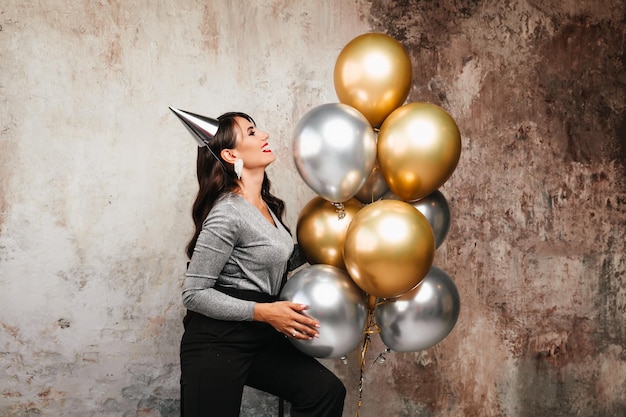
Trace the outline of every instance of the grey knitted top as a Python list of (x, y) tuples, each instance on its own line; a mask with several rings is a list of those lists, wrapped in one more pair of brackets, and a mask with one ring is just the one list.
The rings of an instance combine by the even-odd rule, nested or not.
[(184, 282), (182, 295), (184, 306), (188, 309), (216, 319), (227, 320), (252, 320), (255, 302), (238, 299), (225, 294), (213, 288), (217, 281), (222, 286), (255, 291), (277, 296), (291, 254), (294, 248), (292, 237), (270, 209), (275, 225), (270, 223), (259, 210), (238, 194), (227, 193), (220, 197), (205, 220), (190, 261)]

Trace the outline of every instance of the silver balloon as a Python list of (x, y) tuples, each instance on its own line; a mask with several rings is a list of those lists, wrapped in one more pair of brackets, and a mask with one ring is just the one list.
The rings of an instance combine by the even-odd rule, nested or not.
[[(435, 238), (435, 247), (439, 248), (444, 241), (448, 233), (450, 227), (451, 215), (448, 202), (443, 194), (438, 190), (419, 200), (408, 202), (423, 214), (427, 219), (433, 231)], [(384, 199), (391, 199), (400, 200), (397, 196), (391, 192), (384, 195)]]
[(320, 196), (331, 202), (339, 203), (347, 201), (354, 196), (367, 180), (373, 168), (376, 158), (376, 141), (374, 131), (367, 119), (358, 111), (352, 107), (341, 103), (330, 103), (316, 107), (305, 114), (295, 128), (293, 150), (295, 164), (299, 173), (307, 185)]
[(364, 204), (370, 204), (382, 198), (390, 190), (381, 173), (378, 164), (376, 163), (364, 185), (359, 190), (355, 196), (355, 198)]
[(410, 203), (422, 213), (427, 219), (432, 227), (437, 248), (442, 244), (446, 237), (449, 230), (451, 217), (449, 205), (445, 197), (441, 192), (437, 190), (426, 197)]
[(363, 335), (367, 314), (365, 295), (354, 283), (346, 272), (336, 267), (322, 264), (316, 264), (304, 268), (295, 273), (287, 282), (281, 291), (280, 299), (308, 305), (306, 314), (318, 320), (320, 324), (319, 337), (309, 340), (289, 339), (299, 350), (311, 356), (319, 358), (338, 358), (352, 351), (359, 343)]
[(460, 297), (456, 286), (448, 274), (436, 266), (432, 266), (428, 274), (418, 286), (397, 298), (386, 301), (377, 306), (375, 312), (375, 320), (381, 330), (380, 335), (383, 342), (392, 350), (399, 352), (409, 352), (423, 350), (431, 347), (443, 340), (455, 326), (460, 312)]

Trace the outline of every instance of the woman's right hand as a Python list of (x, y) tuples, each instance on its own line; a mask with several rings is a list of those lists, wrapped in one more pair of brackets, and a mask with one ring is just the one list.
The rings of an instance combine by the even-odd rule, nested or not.
[(314, 337), (319, 337), (319, 333), (317, 329), (320, 326), (318, 321), (308, 316), (303, 312), (309, 307), (304, 304), (295, 303), (288, 301), (279, 301), (271, 303), (256, 303), (254, 311), (254, 320), (268, 323), (273, 326), (276, 330), (290, 337), (297, 339), (311, 340)]

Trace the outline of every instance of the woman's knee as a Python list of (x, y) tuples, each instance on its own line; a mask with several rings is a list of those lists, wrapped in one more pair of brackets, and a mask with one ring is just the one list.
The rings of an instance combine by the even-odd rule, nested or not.
[(345, 386), (341, 380), (335, 376), (332, 383), (328, 385), (328, 394), (334, 396), (334, 397), (339, 399), (344, 400), (346, 395), (346, 390)]
[(319, 415), (340, 415), (343, 408), (346, 395), (346, 389), (344, 384), (338, 377), (331, 373), (329, 373), (322, 384), (318, 385), (318, 389), (317, 392), (318, 396), (314, 401), (324, 410), (324, 414)]

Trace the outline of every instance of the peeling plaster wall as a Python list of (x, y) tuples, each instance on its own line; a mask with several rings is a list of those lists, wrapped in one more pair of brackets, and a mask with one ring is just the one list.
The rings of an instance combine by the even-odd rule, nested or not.
[[(333, 61), (346, 42), (369, 29), (359, 3), (268, 1), (245, 2), (217, 1), (54, 1), (38, 2), (7, 0), (0, 7), (0, 323), (0, 416), (178, 416), (178, 345), (182, 333), (180, 287), (185, 267), (184, 247), (192, 231), (190, 208), (195, 196), (195, 142), (167, 106), (172, 106), (213, 116), (232, 110), (248, 111), (271, 135), (279, 159), (271, 168), (276, 192), (288, 202), (288, 222), (293, 228), (299, 210), (312, 196), (292, 164), (290, 132), (302, 115), (312, 107), (335, 99), (332, 81)], [(260, 401), (248, 401), (255, 408)]]
[[(371, 363), (384, 347), (375, 335), (366, 356), (361, 416), (622, 416), (626, 414), (626, 238), (626, 53), (626, 6), (619, 0), (477, 2), (463, 1), (226, 1), (49, 1), (44, 4), (7, 0), (0, 11), (0, 367), (0, 416), (178, 416), (178, 351), (182, 313), (179, 291), (185, 264), (183, 249), (191, 231), (189, 212), (195, 191), (193, 140), (166, 107), (170, 105), (212, 116), (233, 109), (249, 112), (271, 133), (279, 159), (270, 169), (276, 191), (288, 204), (288, 222), (293, 228), (299, 211), (313, 196), (292, 166), (290, 132), (303, 114), (316, 105), (336, 101), (331, 75), (338, 52), (352, 38), (372, 30), (388, 33), (405, 45), (414, 65), (414, 79), (409, 101), (428, 101), (443, 106), (455, 118), (463, 136), (463, 150), (457, 170), (442, 189), (451, 204), (453, 223), (447, 239), (437, 251), (435, 262), (453, 277), (461, 294), (462, 312), (455, 329), (443, 342), (423, 352), (388, 354), (385, 364)], [(347, 362), (325, 361), (348, 387), (345, 417), (357, 412), (359, 366), (356, 352)], [(275, 399), (250, 390), (245, 395), (243, 416), (276, 415)]]

